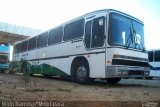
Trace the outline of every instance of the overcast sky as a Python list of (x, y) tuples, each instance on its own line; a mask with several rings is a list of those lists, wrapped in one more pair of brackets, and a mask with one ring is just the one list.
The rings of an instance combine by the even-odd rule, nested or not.
[(110, 8), (122, 11), (123, 12), (127, 13), (136, 17), (143, 21), (145, 25), (145, 40), (146, 48), (149, 49), (160, 48), (160, 0), (0, 0), (0, 21), (9, 23), (28, 27), (33, 28), (42, 29), (46, 30), (51, 28), (57, 25), (74, 18), (82, 15), (89, 12), (101, 9), (108, 9)]

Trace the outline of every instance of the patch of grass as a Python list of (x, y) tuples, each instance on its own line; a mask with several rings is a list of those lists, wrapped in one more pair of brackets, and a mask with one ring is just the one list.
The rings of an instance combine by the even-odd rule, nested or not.
[(24, 81), (25, 85), (31, 84), (31, 81), (29, 75), (23, 75), (22, 77), (22, 81)]
[(0, 107), (2, 107), (2, 100), (0, 98)]
[(15, 84), (13, 87), (14, 91), (15, 90), (17, 86)]
[(27, 92), (43, 92), (48, 90), (42, 89), (34, 88), (36, 89), (26, 89)]
[(65, 92), (71, 92), (73, 90), (69, 89), (59, 88), (55, 89), (58, 91)]
[(149, 92), (148, 91), (144, 91), (143, 94), (147, 96), (149, 96)]
[(26, 75), (21, 75), (17, 76), (19, 82), (20, 82), (26, 86), (32, 85), (31, 84), (30, 76), (25, 74)]

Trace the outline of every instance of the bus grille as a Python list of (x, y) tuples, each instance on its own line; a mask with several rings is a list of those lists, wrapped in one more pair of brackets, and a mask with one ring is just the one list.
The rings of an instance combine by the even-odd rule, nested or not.
[(144, 72), (142, 71), (129, 71), (129, 74), (127, 75), (144, 75)]
[(148, 62), (132, 61), (133, 60), (131, 60), (117, 59), (113, 59), (112, 61), (112, 65), (124, 65), (133, 66), (137, 66), (148, 67)]

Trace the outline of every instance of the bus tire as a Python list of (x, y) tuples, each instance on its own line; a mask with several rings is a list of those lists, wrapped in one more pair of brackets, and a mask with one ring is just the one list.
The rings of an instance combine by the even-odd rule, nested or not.
[(154, 78), (151, 76), (148, 77), (145, 77), (146, 79), (151, 80)]
[(46, 78), (51, 78), (52, 76), (53, 75), (48, 75), (44, 74), (43, 76)]
[(106, 79), (107, 83), (111, 84), (115, 84), (119, 82), (121, 79), (122, 78), (108, 78)]
[(30, 76), (34, 76), (34, 74), (32, 73), (30, 73)]
[(134, 79), (143, 79), (143, 77), (137, 77)]
[(74, 81), (81, 84), (85, 84), (89, 83), (90, 78), (89, 77), (89, 66), (87, 62), (83, 61), (78, 61), (80, 62), (77, 62), (74, 68), (73, 79)]

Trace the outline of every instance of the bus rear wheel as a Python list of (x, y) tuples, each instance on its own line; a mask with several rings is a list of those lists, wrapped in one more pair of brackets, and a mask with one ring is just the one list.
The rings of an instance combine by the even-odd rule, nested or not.
[(107, 83), (111, 84), (115, 84), (119, 82), (121, 79), (122, 78), (108, 78), (106, 79)]
[(43, 76), (46, 78), (51, 78), (53, 76), (51, 75), (44, 74)]
[(87, 62), (83, 61), (79, 61), (78, 64), (77, 62), (74, 68), (74, 69), (73, 73), (74, 71), (73, 76), (74, 81), (82, 84), (87, 84), (89, 81), (90, 80), (89, 75), (89, 66)]

